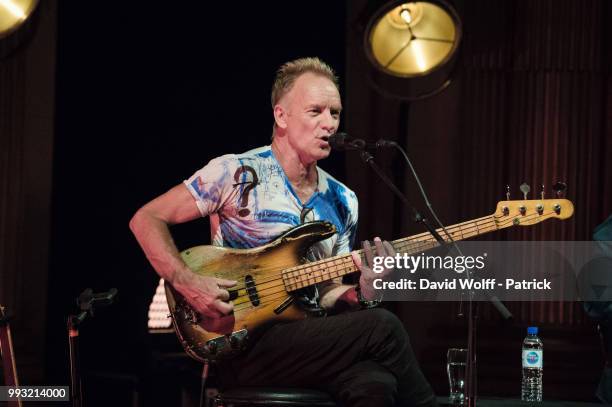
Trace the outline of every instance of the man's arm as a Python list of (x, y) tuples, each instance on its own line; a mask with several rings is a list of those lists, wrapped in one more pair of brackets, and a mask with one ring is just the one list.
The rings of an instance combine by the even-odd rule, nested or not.
[(320, 288), (321, 299), (320, 300), (321, 307), (328, 310), (335, 309), (336, 312), (346, 309), (358, 309), (359, 306), (355, 290), (354, 291), (355, 285), (350, 285), (333, 282)]
[(217, 317), (231, 313), (234, 304), (224, 302), (230, 298), (226, 288), (236, 285), (236, 281), (201, 276), (191, 272), (180, 256), (169, 230), (169, 225), (188, 222), (201, 216), (192, 196), (184, 184), (180, 184), (148, 203), (138, 210), (132, 218), (129, 225), (149, 261), (158, 274), (172, 285), (198, 312), (211, 317)]

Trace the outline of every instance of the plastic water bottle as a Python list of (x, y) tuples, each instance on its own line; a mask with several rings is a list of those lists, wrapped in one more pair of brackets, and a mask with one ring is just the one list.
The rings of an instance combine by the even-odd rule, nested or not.
[(543, 344), (538, 335), (538, 327), (528, 327), (527, 334), (523, 342), (522, 351), (522, 389), (521, 400), (525, 401), (538, 402), (542, 401), (542, 386), (543, 364)]

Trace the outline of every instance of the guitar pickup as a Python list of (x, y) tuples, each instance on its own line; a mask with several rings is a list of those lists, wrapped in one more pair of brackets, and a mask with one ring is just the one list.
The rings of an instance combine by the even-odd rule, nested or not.
[(249, 299), (253, 305), (253, 306), (257, 306), (260, 304), (260, 300), (258, 294), (255, 282), (252, 276), (251, 275), (247, 275), (246, 277), (245, 275), (245, 283), (246, 291), (248, 295)]

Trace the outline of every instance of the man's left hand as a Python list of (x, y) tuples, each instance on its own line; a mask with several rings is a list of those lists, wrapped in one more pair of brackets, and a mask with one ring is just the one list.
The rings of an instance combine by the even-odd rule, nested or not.
[[(371, 245), (368, 241), (363, 241), (362, 245), (367, 264), (363, 264), (360, 255), (355, 251), (351, 252), (354, 263), (359, 269), (361, 272), (359, 283), (361, 294), (364, 299), (368, 301), (377, 299), (381, 296), (377, 294), (373, 286), (373, 281), (376, 279), (383, 279), (391, 273), (395, 268), (385, 268), (383, 262), (383, 270), (379, 273), (374, 272), (372, 269), (374, 262), (374, 257)], [(386, 257), (388, 256), (395, 257), (396, 253), (392, 245), (387, 241), (382, 241), (378, 236), (374, 240), (377, 257)]]

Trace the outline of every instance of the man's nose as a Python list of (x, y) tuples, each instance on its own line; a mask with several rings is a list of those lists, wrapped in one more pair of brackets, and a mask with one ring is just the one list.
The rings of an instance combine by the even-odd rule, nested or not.
[(327, 110), (326, 112), (325, 110), (322, 126), (325, 130), (329, 130), (334, 131), (338, 128), (339, 120), (333, 116), (329, 110)]

